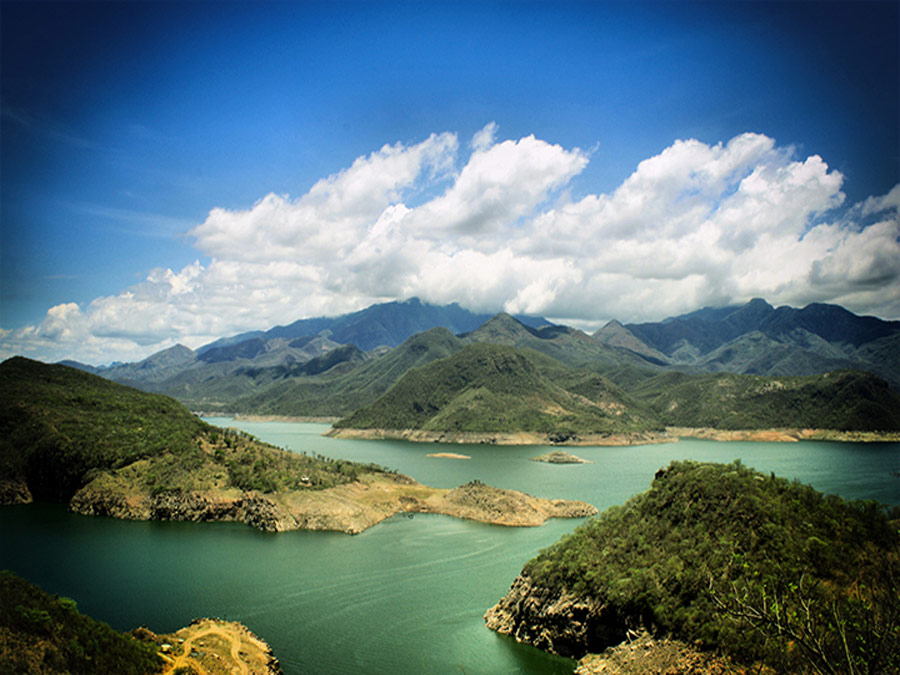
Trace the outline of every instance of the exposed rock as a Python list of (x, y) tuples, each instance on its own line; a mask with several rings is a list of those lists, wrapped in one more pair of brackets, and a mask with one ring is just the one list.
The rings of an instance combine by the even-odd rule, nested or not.
[[(645, 631), (616, 646), (608, 648), (601, 654), (590, 654), (581, 659), (575, 671), (575, 675), (736, 675), (747, 671), (736, 666), (726, 658), (710, 652), (702, 652), (681, 641), (669, 639), (655, 639)], [(762, 673), (772, 673), (763, 669)]]
[(593, 463), (588, 460), (583, 459), (564, 451), (557, 450), (532, 458), (532, 461), (544, 462), (554, 464), (576, 464)]
[(27, 485), (23, 480), (9, 479), (2, 479), (0, 482), (0, 505), (8, 505), (30, 503), (34, 500)]
[(625, 637), (625, 628), (612, 609), (596, 600), (550, 589), (534, 584), (529, 577), (522, 575), (516, 578), (506, 596), (496, 605), (487, 611), (484, 617), (488, 628), (513, 637), (519, 642), (527, 643), (553, 653), (577, 658), (593, 651), (601, 651), (610, 645), (619, 644)]
[(597, 508), (583, 502), (564, 500), (548, 500), (534, 497), (525, 493), (491, 487), (476, 481), (451, 490), (444, 496), (438, 512), (465, 518), (498, 524), (517, 526), (532, 526), (541, 524), (551, 517), (565, 517), (570, 518), (591, 516), (597, 513)]
[(431, 431), (419, 429), (343, 428), (333, 427), (323, 435), (336, 438), (378, 440), (403, 440), (415, 442), (463, 444), (514, 445), (614, 446), (641, 445), (673, 442), (676, 438), (665, 433), (649, 431), (641, 432), (574, 434), (560, 435), (535, 432), (469, 432)]

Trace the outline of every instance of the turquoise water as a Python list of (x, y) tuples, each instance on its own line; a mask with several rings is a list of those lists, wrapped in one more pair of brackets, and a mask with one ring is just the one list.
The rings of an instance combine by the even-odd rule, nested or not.
[[(571, 673), (574, 663), (519, 644), (484, 628), (482, 614), (502, 596), (526, 560), (576, 527), (578, 520), (553, 520), (539, 528), (504, 528), (433, 515), (397, 516), (357, 536), (314, 532), (262, 533), (240, 524), (133, 522), (76, 516), (54, 505), (28, 505), (0, 509), (0, 567), (11, 569), (51, 592), (75, 598), (81, 610), (124, 631), (143, 624), (158, 632), (173, 631), (201, 615), (240, 620), (271, 644), (287, 673)], [(900, 505), (900, 444), (774, 443), (724, 443), (701, 441), (623, 448), (576, 448), (572, 452), (595, 463), (583, 465), (549, 465), (528, 460), (547, 449), (535, 447), (446, 446), (383, 441), (346, 441), (321, 437), (327, 425), (235, 422), (229, 419), (213, 419), (216, 424), (239, 427), (281, 447), (385, 465), (433, 486), (452, 487), (476, 478), (490, 484), (523, 490), (539, 496), (584, 499), (603, 509), (646, 489), (658, 468), (682, 458), (728, 462), (739, 457), (746, 465), (809, 483), (824, 491)], [(428, 458), (428, 452), (449, 451), (470, 455), (470, 460)]]

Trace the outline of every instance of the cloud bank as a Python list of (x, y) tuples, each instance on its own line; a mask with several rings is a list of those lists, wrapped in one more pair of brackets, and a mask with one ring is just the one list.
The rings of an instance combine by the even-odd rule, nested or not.
[(93, 363), (136, 359), (179, 342), (195, 347), (224, 335), (288, 323), (301, 317), (342, 314), (376, 302), (413, 297), (439, 304), (455, 301), (472, 310), (536, 313), (586, 328), (612, 318), (628, 321), (651, 321), (705, 306), (735, 303), (761, 296), (774, 303), (801, 306), (814, 301), (837, 302), (856, 312), (900, 319), (900, 187), (857, 204), (845, 205), (842, 176), (817, 155), (802, 158), (763, 134), (746, 133), (717, 145), (682, 139), (642, 162), (614, 192), (572, 198), (566, 187), (589, 163), (589, 154), (531, 137), (496, 142), (498, 127), (492, 122), (473, 136), (462, 158), (456, 133), (434, 134), (416, 145), (386, 145), (334, 175), (321, 179), (300, 197), (268, 194), (246, 210), (215, 209), (188, 234), (208, 263), (196, 262), (180, 270), (155, 269), (144, 281), (113, 296), (97, 298), (84, 307), (71, 303), (51, 307), (42, 323), (0, 335), (0, 355), (22, 354), (48, 360), (73, 358)]

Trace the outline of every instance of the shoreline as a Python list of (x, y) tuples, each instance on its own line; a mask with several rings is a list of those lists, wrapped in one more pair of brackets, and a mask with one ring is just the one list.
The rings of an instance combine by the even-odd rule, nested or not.
[(723, 430), (705, 427), (667, 427), (665, 432), (638, 432), (611, 434), (573, 434), (564, 440), (554, 439), (551, 434), (531, 432), (452, 432), (415, 429), (362, 429), (333, 427), (323, 434), (328, 437), (351, 440), (399, 440), (421, 443), (492, 445), (513, 446), (518, 445), (557, 446), (630, 446), (678, 442), (680, 438), (692, 438), (725, 442), (740, 441), (771, 442), (798, 442), (806, 440), (823, 441), (877, 443), (882, 442), (900, 442), (900, 432), (857, 431), (793, 428), (734, 430)]
[(723, 430), (706, 427), (667, 427), (667, 433), (677, 438), (693, 438), (726, 442), (734, 441), (781, 442), (800, 442), (805, 440), (822, 441), (875, 443), (882, 442), (900, 442), (900, 432), (858, 431), (845, 431), (825, 429), (795, 428), (781, 428), (750, 430)]
[(623, 446), (667, 443), (676, 440), (664, 433), (656, 432), (641, 432), (606, 434), (573, 434), (562, 440), (554, 440), (551, 434), (535, 432), (465, 432), (431, 431), (415, 429), (357, 429), (332, 427), (324, 436), (343, 439), (370, 440), (401, 440), (424, 443), (500, 445), (605, 446)]
[(242, 522), (263, 531), (326, 530), (357, 534), (397, 514), (433, 513), (505, 526), (539, 526), (550, 518), (578, 518), (596, 515), (597, 509), (584, 501), (540, 498), (519, 491), (495, 488), (476, 481), (453, 489), (429, 487), (401, 474), (364, 474), (358, 481), (320, 490), (302, 489), (265, 493), (235, 489), (204, 490), (153, 495), (128, 483), (117, 482), (102, 476), (79, 490), (69, 502), (69, 511), (83, 515), (112, 517), (127, 520), (152, 520)]
[(223, 418), (231, 418), (235, 421), (254, 422), (278, 422), (301, 423), (313, 423), (332, 424), (342, 418), (335, 416), (295, 416), (273, 415), (248, 414), (229, 412), (217, 412), (191, 411), (196, 417)]

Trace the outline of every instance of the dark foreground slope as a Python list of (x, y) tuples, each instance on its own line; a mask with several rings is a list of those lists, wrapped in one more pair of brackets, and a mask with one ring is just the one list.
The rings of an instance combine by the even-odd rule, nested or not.
[(51, 595), (4, 570), (0, 575), (0, 673), (115, 673), (123, 675), (135, 675), (160, 672), (163, 664), (156, 645), (113, 630), (110, 626), (79, 613), (73, 600)]
[[(145, 628), (139, 628), (129, 633), (120, 633), (109, 626), (79, 612), (73, 600), (52, 595), (6, 571), (0, 573), (0, 672), (6, 674), (83, 675), (140, 675), (146, 673), (212, 673), (239, 672), (263, 675), (281, 675), (282, 670), (270, 647), (242, 624), (218, 619), (196, 619), (188, 626), (171, 635), (158, 635)], [(194, 649), (195, 640), (203, 650)]]
[(66, 366), (50, 365), (17, 357), (0, 364), (0, 498), (0, 503), (32, 500), (68, 501), (88, 484), (114, 475), (127, 478), (131, 489), (155, 496), (199, 490), (272, 492), (294, 488), (322, 489), (354, 481), (362, 473), (377, 471), (374, 466), (324, 460), (286, 452), (239, 433), (223, 431), (203, 422), (174, 400), (164, 396), (145, 393)]
[(753, 471), (736, 462), (730, 465), (678, 462), (657, 473), (650, 490), (598, 516), (526, 564), (507, 595), (485, 615), (489, 627), (547, 650), (578, 657), (590, 652), (597, 653), (624, 640), (627, 630), (643, 627), (710, 648), (717, 648), (746, 663), (765, 662), (780, 672), (825, 672), (896, 673), (900, 667), (900, 535), (897, 521), (890, 521), (884, 508), (872, 502), (848, 502), (803, 485)]
[[(570, 391), (552, 381), (539, 370), (532, 358), (546, 358), (507, 346), (483, 343), (470, 345), (448, 358), (409, 371), (383, 396), (375, 402), (335, 424), (335, 428), (410, 430), (437, 432), (534, 432), (549, 435), (551, 440), (561, 441), (590, 434), (614, 434), (647, 432), (661, 429), (658, 424), (627, 404), (613, 386), (601, 390), (595, 375), (591, 397)], [(557, 364), (554, 373), (565, 368)]]

